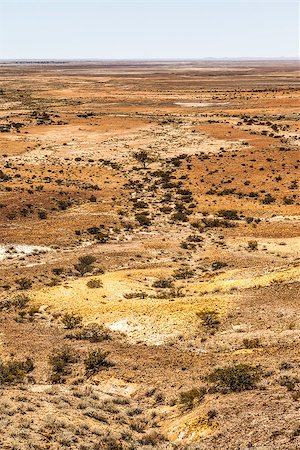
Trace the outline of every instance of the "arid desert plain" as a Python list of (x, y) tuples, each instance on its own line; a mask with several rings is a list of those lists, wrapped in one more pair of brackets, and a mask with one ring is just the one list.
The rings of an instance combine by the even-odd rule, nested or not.
[(11, 450), (75, 449), (80, 450), (295, 450), (300, 448), (300, 436), (299, 203), (299, 119), (300, 115), (299, 68), (298, 61), (210, 61), (195, 62), (65, 62), (0, 64), (0, 448)]

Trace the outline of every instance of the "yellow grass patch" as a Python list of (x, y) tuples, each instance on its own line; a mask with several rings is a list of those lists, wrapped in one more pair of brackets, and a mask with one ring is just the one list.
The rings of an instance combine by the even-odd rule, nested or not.
[(260, 287), (268, 286), (273, 283), (277, 283), (289, 281), (295, 281), (299, 280), (300, 274), (300, 267), (292, 267), (294, 268), (282, 269), (253, 277), (245, 278), (237, 278), (236, 276), (239, 271), (235, 270), (229, 271), (207, 282), (203, 282), (201, 283), (197, 282), (189, 284), (187, 291), (187, 295), (190, 293), (214, 293), (219, 292), (226, 293), (232, 290), (239, 290)]
[(208, 436), (216, 430), (217, 426), (215, 422), (211, 420), (209, 420), (202, 410), (203, 406), (181, 416), (170, 421), (165, 422), (162, 427), (163, 432), (166, 434), (171, 441), (181, 443), (191, 443), (197, 440), (202, 437)]
[[(270, 273), (250, 278), (237, 278), (237, 271), (230, 271), (221, 275), (217, 275), (209, 281), (201, 282), (190, 281), (183, 290), (184, 296), (175, 298), (171, 297), (160, 299), (155, 297), (157, 291), (152, 286), (153, 281), (158, 278), (170, 276), (173, 272), (173, 268), (150, 268), (152, 269), (120, 270), (95, 277), (86, 277), (71, 281), (63, 285), (32, 292), (32, 302), (41, 305), (46, 305), (52, 310), (62, 312), (73, 312), (82, 316), (85, 323), (94, 322), (102, 323), (115, 331), (123, 332), (136, 341), (142, 341), (154, 344), (161, 344), (179, 335), (187, 336), (199, 331), (199, 320), (196, 315), (197, 312), (207, 308), (217, 310), (221, 315), (226, 314), (230, 304), (228, 296), (224, 295), (221, 299), (205, 295), (219, 292), (225, 294), (234, 289), (245, 289), (258, 286), (266, 286), (274, 282), (291, 280), (299, 276), (299, 268), (293, 268)], [(87, 287), (87, 282), (94, 278), (100, 280), (104, 285), (100, 288), (92, 289)], [(145, 292), (145, 298), (126, 298), (126, 294), (138, 293), (136, 292)], [(181, 282), (176, 281), (176, 285), (180, 286)]]
[[(157, 344), (162, 343), (175, 336), (189, 334), (195, 332), (200, 324), (195, 313), (207, 307), (220, 309), (219, 300), (203, 298), (196, 296), (188, 299), (184, 297), (160, 299), (152, 297), (158, 292), (152, 287), (153, 281), (158, 278), (169, 276), (174, 270), (170, 268), (152, 268), (154, 269), (121, 270), (94, 277), (86, 277), (75, 280), (63, 285), (50, 288), (44, 288), (32, 293), (32, 301), (36, 304), (49, 306), (51, 310), (63, 313), (68, 312), (73, 312), (82, 316), (85, 323), (92, 322), (103, 323), (113, 330), (123, 332), (134, 339)], [(104, 284), (102, 288), (91, 289), (87, 287), (87, 282), (91, 279), (99, 279)], [(136, 292), (143, 292), (148, 296), (145, 298), (125, 298), (124, 295)], [(228, 300), (222, 300), (222, 309), (227, 305)]]

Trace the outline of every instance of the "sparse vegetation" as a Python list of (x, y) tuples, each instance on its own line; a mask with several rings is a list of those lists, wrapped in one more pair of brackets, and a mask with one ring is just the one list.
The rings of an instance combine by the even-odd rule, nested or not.
[(182, 392), (180, 393), (179, 402), (185, 410), (186, 409), (191, 409), (194, 405), (200, 403), (204, 398), (206, 393), (206, 389), (205, 387), (201, 387), (199, 388), (193, 388), (187, 391)]
[(248, 349), (256, 348), (261, 347), (260, 339), (258, 338), (244, 338), (243, 341), (243, 346)]
[(87, 273), (91, 273), (94, 268), (93, 264), (96, 262), (96, 258), (94, 256), (90, 255), (87, 255), (79, 257), (78, 264), (77, 262), (74, 266), (77, 272), (79, 272), (79, 274), (83, 276), (84, 275)]
[(19, 383), (24, 381), (25, 377), (34, 370), (34, 365), (32, 359), (28, 358), (24, 361), (10, 360), (6, 362), (0, 361), (0, 385), (6, 385)]
[(27, 278), (23, 277), (21, 278), (16, 280), (16, 282), (18, 285), (20, 290), (27, 290), (31, 288), (33, 284), (32, 280), (31, 280)]
[(255, 388), (260, 378), (260, 370), (257, 368), (247, 364), (236, 364), (229, 366), (215, 369), (211, 372), (207, 378), (209, 382), (213, 383), (214, 387), (219, 391), (223, 392), (238, 392), (246, 390), (250, 390)]
[(248, 241), (248, 248), (250, 251), (254, 251), (258, 249), (258, 242), (255, 240), (250, 240), (252, 241)]
[(172, 288), (173, 287), (173, 283), (172, 280), (164, 278), (162, 278), (154, 281), (152, 286), (155, 288), (162, 289)]
[(93, 289), (98, 288), (102, 288), (103, 286), (103, 282), (102, 284), (101, 280), (96, 279), (92, 279), (87, 282), (87, 287)]
[(174, 272), (173, 277), (176, 279), (186, 279), (191, 278), (194, 276), (195, 272), (195, 270), (188, 267), (183, 267), (178, 269)]
[(75, 333), (69, 334), (66, 336), (71, 339), (82, 340), (87, 340), (91, 342), (100, 342), (102, 341), (111, 339), (110, 335), (107, 329), (104, 328), (104, 326), (99, 325), (96, 323), (92, 323), (81, 328), (77, 331)]
[(137, 161), (142, 164), (143, 168), (146, 168), (147, 165), (153, 161), (153, 159), (148, 152), (144, 150), (140, 150), (140, 151), (133, 153), (133, 156), (136, 160)]
[(219, 317), (219, 313), (214, 310), (206, 309), (204, 310), (196, 313), (197, 317), (199, 317), (201, 321), (201, 325), (207, 330), (209, 331), (216, 330), (219, 326), (220, 322)]
[(65, 382), (66, 376), (70, 374), (71, 370), (70, 365), (78, 361), (78, 357), (68, 348), (64, 348), (63, 350), (58, 350), (52, 353), (49, 358), (49, 362), (52, 370), (50, 379), (52, 383), (61, 383)]
[(86, 375), (90, 376), (112, 365), (112, 363), (108, 360), (107, 359), (108, 354), (109, 356), (109, 352), (103, 351), (99, 349), (90, 352), (84, 361), (86, 373)]
[(82, 322), (82, 317), (73, 313), (68, 313), (64, 314), (61, 320), (64, 325), (66, 329), (70, 330), (80, 326)]
[(220, 217), (223, 217), (224, 219), (231, 220), (239, 220), (238, 211), (236, 210), (219, 210), (217, 215)]
[(297, 251), (299, 113), (297, 109), (297, 64), (293, 61), (226, 61), (215, 61), (110, 63), (88, 62), (14, 62), (0, 64), (1, 75), (0, 172), (0, 351), (0, 416), (2, 428), (0, 448), (96, 450), (189, 450), (193, 448), (298, 448), (299, 432), (297, 425), (300, 394), (298, 344), (299, 257)]

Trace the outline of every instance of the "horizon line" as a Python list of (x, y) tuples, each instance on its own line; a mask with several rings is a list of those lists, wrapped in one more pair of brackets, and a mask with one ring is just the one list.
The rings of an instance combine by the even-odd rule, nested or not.
[(262, 60), (289, 60), (293, 61), (295, 60), (300, 61), (300, 56), (288, 56), (290, 57), (282, 56), (265, 56), (261, 57), (251, 56), (237, 57), (225, 56), (223, 57), (211, 57), (177, 58), (142, 58), (138, 57), (128, 58), (64, 58), (0, 58), (0, 62), (79, 62), (101, 62), (112, 61), (125, 62), (136, 61), (169, 62), (173, 62), (207, 61), (211, 60), (220, 61), (228, 61), (245, 60), (249, 61)]

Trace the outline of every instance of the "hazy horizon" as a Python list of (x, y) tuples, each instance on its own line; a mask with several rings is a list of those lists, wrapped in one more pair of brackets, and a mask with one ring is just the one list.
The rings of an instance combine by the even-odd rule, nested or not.
[(278, 61), (282, 60), (287, 61), (299, 61), (299, 56), (291, 57), (267, 57), (249, 57), (245, 57), (214, 57), (192, 58), (181, 58), (177, 59), (171, 58), (89, 58), (85, 59), (83, 58), (49, 58), (45, 59), (39, 58), (0, 58), (0, 61), (5, 62), (73, 62), (140, 62), (176, 62), (181, 63), (214, 61), (218, 62), (219, 61), (229, 62), (240, 61)]

